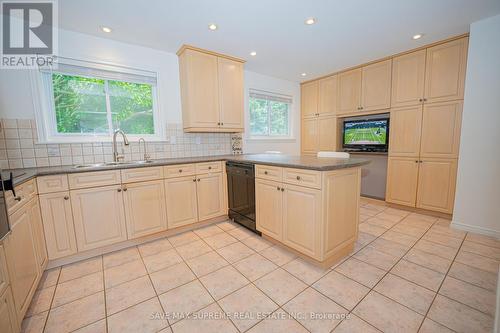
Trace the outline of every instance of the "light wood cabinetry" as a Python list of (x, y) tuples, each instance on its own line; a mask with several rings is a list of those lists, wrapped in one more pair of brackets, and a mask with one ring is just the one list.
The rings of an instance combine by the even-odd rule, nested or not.
[(51, 175), (47, 176), (37, 177), (37, 185), (39, 194), (51, 193), (69, 190), (68, 178), (66, 174), (62, 175)]
[(360, 168), (353, 168), (323, 172), (310, 170), (272, 167), (282, 171), (273, 173), (282, 175), (282, 181), (275, 181), (279, 177), (274, 177), (269, 180), (269, 174), (264, 173), (269, 167), (256, 164), (256, 220), (257, 230), (318, 262), (323, 263), (338, 259), (350, 251), (357, 237), (359, 214), (360, 179), (361, 177)]
[(336, 114), (337, 104), (337, 93), (338, 79), (337, 75), (333, 75), (319, 80), (318, 110), (318, 116), (327, 115), (332, 115)]
[(411, 106), (391, 109), (390, 115), (389, 152), (390, 156), (409, 157), (418, 157), (420, 153), (420, 146), (422, 127), (422, 105), (417, 105), (415, 106)]
[(320, 116), (315, 118), (303, 119), (302, 122), (302, 153), (307, 154), (315, 154), (319, 151), (336, 151), (336, 146), (337, 136), (336, 132), (337, 126), (337, 118), (334, 116)]
[(301, 86), (301, 110), (303, 118), (307, 118), (316, 117), (318, 114), (318, 103), (319, 89), (319, 85), (318, 81), (312, 81)]
[(401, 107), (421, 104), (423, 102), (424, 92), (425, 69), (426, 55), (426, 49), (418, 51), (393, 58), (392, 73), (392, 96), (391, 107)]
[(361, 102), (362, 86), (362, 68), (352, 70), (348, 71), (338, 74), (338, 85), (337, 104), (338, 102), (337, 110), (338, 114), (345, 114), (354, 113), (360, 110)]
[(25, 204), (10, 216), (11, 232), (9, 236), (5, 239), (4, 243), (9, 275), (17, 318), (23, 318), (28, 308), (37, 283), (41, 273), (38, 263), (37, 250), (34, 238), (34, 233), (31, 221), (32, 217), (32, 212), (30, 204)]
[(0, 332), (5, 333), (15, 333), (19, 332), (19, 328), (18, 321), (16, 315), (15, 306), (10, 287), (0, 294)]
[(8, 273), (7, 265), (4, 246), (2, 242), (0, 242), (0, 294), (2, 294), (6, 290), (10, 283)]
[(56, 259), (77, 253), (77, 248), (73, 221), (73, 217), (69, 191), (64, 192), (60, 192), (45, 194), (41, 194), (39, 197), (46, 240), (48, 255), (50, 260)]
[(279, 241), (283, 241), (283, 196), (281, 190), (281, 183), (279, 182), (271, 181), (263, 179), (256, 179), (255, 185), (256, 207), (256, 226), (258, 230), (271, 237)]
[(48, 261), (48, 257), (44, 232), (41, 214), (39, 202), (38, 198), (34, 198), (28, 203), (30, 211), (34, 243), (37, 256), (37, 260), (40, 272), (44, 270), (46, 266)]
[(317, 152), (319, 144), (319, 130), (318, 126), (319, 126), (318, 120), (315, 116), (315, 118), (302, 119), (301, 143), (302, 153), (309, 153), (311, 154)]
[(243, 60), (188, 46), (183, 46), (177, 53), (179, 57), (180, 78), (181, 86), (181, 98), (183, 114), (183, 127), (186, 132), (243, 132)]
[(468, 38), (463, 38), (427, 48), (425, 80), (425, 88), (424, 101), (431, 103), (436, 102), (463, 99), (468, 43)]
[(167, 214), (168, 228), (174, 228), (194, 223), (198, 221), (198, 214), (196, 188), (196, 176), (186, 176), (184, 177), (171, 178), (165, 180), (165, 188), (166, 198)]
[(198, 215), (200, 221), (219, 216), (224, 215), (224, 193), (222, 173), (213, 173), (215, 174), (210, 174), (198, 176), (197, 181), (197, 193)]
[(83, 251), (105, 246), (127, 239), (126, 227), (121, 185), (108, 186), (77, 190), (71, 191), (71, 200), (75, 229), (78, 251)]
[(463, 101), (452, 101), (450, 102), (443, 102), (439, 103), (425, 104), (423, 108), (421, 143), (420, 156), (425, 157), (454, 158), (458, 157), (462, 116)]
[(419, 168), (418, 182), (417, 199), (417, 207), (425, 209), (447, 213), (453, 212), (457, 166), (457, 161), (454, 159), (422, 159)]
[(386, 201), (407, 206), (415, 206), (416, 200), (418, 180), (419, 161), (417, 157), (389, 157), (388, 161), (386, 193)]
[(70, 189), (76, 189), (89, 188), (101, 186), (114, 185), (121, 183), (121, 175), (120, 170), (112, 170), (108, 171), (103, 171), (89, 172), (70, 174), (68, 176), (68, 180)]
[(391, 82), (392, 60), (390, 59), (362, 67), (362, 88), (360, 110), (365, 111), (371, 111), (375, 110), (386, 109), (391, 106)]
[(125, 210), (125, 217), (127, 228), (128, 239), (132, 239), (162, 231), (167, 230), (167, 217), (165, 201), (165, 194), (164, 183), (162, 179), (158, 180), (128, 184), (123, 186), (123, 199)]

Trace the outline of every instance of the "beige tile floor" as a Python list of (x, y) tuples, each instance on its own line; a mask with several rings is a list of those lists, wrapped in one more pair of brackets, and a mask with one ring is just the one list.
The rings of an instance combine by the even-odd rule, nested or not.
[[(276, 246), (232, 223), (225, 222), (44, 272), (45, 273), (21, 327), (27, 332), (230, 332), (491, 332), (493, 323), (497, 274), (500, 257), (500, 241), (451, 229), (448, 221), (382, 206), (362, 200), (360, 232), (355, 251), (342, 262), (328, 269), (321, 269), (302, 260), (283, 248)], [(188, 318), (181, 314), (192, 313)]]

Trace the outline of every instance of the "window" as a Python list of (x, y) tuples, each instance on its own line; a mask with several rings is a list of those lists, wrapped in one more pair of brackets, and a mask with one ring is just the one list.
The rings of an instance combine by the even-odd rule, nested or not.
[(161, 132), (156, 107), (156, 75), (152, 73), (137, 73), (74, 65), (58, 64), (57, 70), (40, 70), (44, 96), (46, 100), (46, 109), (43, 113), (43, 122), (45, 129), (46, 141), (93, 141), (92, 139), (102, 140), (110, 137), (115, 130), (120, 129), (130, 136), (140, 136), (148, 138), (159, 138)]
[(249, 97), (250, 129), (250, 135), (253, 137), (286, 137), (286, 138), (290, 137), (290, 113), (292, 98), (289, 96), (275, 94), (254, 90), (250, 90)]

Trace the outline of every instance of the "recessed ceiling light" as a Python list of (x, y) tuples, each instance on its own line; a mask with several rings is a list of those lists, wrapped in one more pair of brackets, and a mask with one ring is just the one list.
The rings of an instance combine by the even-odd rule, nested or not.
[(316, 22), (315, 18), (314, 18), (310, 17), (312, 18), (308, 18), (305, 20), (305, 24), (308, 25), (312, 25), (316, 23)]
[(253, 51), (251, 52), (250, 53), (251, 56), (256, 56), (257, 54), (257, 52)]
[(208, 28), (213, 31), (217, 30), (218, 28), (218, 26), (217, 25), (212, 23), (212, 24), (209, 25)]
[(423, 34), (416, 34), (411, 38), (415, 40), (422, 38), (423, 36)]
[(304, 77), (308, 74), (305, 73), (301, 73), (301, 76)]
[(106, 33), (108, 33), (112, 32), (112, 29), (108, 27), (104, 27), (106, 26), (102, 27), (101, 26), (101, 30)]

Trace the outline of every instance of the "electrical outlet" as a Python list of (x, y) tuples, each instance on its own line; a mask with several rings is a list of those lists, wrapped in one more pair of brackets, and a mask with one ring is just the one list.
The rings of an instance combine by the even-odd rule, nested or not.
[(201, 137), (200, 136), (196, 136), (195, 141), (197, 145), (201, 144)]

